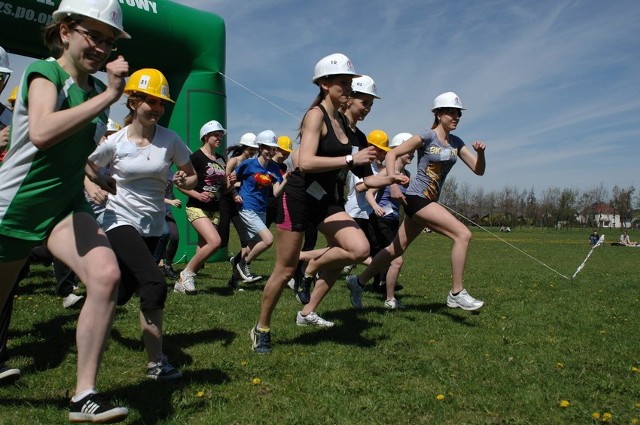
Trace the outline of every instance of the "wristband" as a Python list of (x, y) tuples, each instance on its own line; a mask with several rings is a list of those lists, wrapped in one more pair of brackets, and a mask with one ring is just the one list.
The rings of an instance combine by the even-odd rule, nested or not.
[(353, 168), (354, 164), (354, 160), (352, 155), (346, 155), (345, 158), (346, 163), (348, 168), (350, 169)]

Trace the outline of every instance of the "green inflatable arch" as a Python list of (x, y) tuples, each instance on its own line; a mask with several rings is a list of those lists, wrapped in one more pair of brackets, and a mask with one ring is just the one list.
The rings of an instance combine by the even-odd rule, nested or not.
[[(165, 115), (161, 124), (175, 130), (194, 151), (200, 147), (199, 130), (203, 123), (215, 118), (226, 127), (226, 98), (224, 77), (219, 73), (224, 73), (225, 61), (225, 27), (223, 19), (216, 15), (194, 9), (165, 0), (119, 0), (123, 13), (125, 30), (132, 36), (132, 40), (120, 40), (117, 53), (124, 56), (129, 63), (131, 71), (143, 68), (156, 68), (162, 71), (169, 81), (171, 94), (176, 103)], [(51, 15), (57, 7), (59, 0), (10, 0), (0, 3), (0, 44), (11, 53), (38, 58), (46, 58), (49, 54), (42, 41), (42, 27), (51, 22)], [(185, 214), (177, 213), (176, 218), (181, 240), (176, 260), (183, 255), (192, 257), (197, 243), (197, 234), (186, 220)], [(227, 250), (220, 250), (212, 260), (226, 258)], [(224, 150), (226, 143), (222, 143), (219, 154)], [(177, 194), (184, 199), (182, 193)]]

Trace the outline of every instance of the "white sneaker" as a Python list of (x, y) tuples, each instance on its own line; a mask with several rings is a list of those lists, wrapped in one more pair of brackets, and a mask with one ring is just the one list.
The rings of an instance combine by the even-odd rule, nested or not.
[(392, 300), (386, 300), (384, 304), (384, 307), (388, 309), (404, 309), (405, 307), (398, 299), (394, 298), (390, 299)]
[(469, 311), (474, 311), (484, 306), (484, 302), (476, 299), (471, 296), (465, 289), (464, 289), (454, 296), (450, 290), (447, 299), (447, 306), (453, 308), (460, 308)]
[(184, 270), (180, 272), (179, 280), (175, 282), (174, 288), (174, 292), (183, 293), (189, 295), (195, 294), (196, 292), (194, 278), (196, 275), (195, 273)]
[(333, 327), (334, 323), (326, 320), (322, 318), (314, 312), (309, 313), (307, 316), (303, 316), (301, 311), (298, 311), (296, 319), (296, 324), (299, 326), (305, 326), (328, 327)]
[(295, 278), (294, 280), (293, 278), (288, 281), (287, 285), (290, 289), (295, 291)]
[(69, 308), (73, 306), (84, 298), (84, 296), (80, 295), (81, 296), (71, 293), (62, 299), (62, 304), (64, 308)]
[(342, 273), (346, 275), (349, 275), (354, 268), (355, 268), (355, 264), (351, 265), (350, 265), (343, 267)]

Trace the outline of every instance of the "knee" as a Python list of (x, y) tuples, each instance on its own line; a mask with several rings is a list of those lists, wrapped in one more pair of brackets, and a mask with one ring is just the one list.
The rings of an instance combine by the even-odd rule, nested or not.
[(459, 233), (458, 240), (466, 245), (468, 245), (472, 238), (472, 234), (470, 230), (466, 227), (464, 227), (462, 231)]
[(221, 240), (218, 236), (218, 238), (215, 238), (207, 239), (206, 244), (206, 248), (209, 253), (212, 253), (219, 249), (221, 245)]
[(117, 262), (109, 262), (108, 264), (104, 264), (99, 267), (94, 267), (89, 270), (86, 284), (89, 284), (93, 292), (104, 296), (110, 298), (114, 297), (118, 290), (118, 286), (121, 276), (119, 267)]
[(370, 251), (370, 247), (366, 244), (359, 244), (351, 250), (349, 251), (352, 255), (352, 259), (355, 263), (359, 263), (367, 259), (369, 255)]

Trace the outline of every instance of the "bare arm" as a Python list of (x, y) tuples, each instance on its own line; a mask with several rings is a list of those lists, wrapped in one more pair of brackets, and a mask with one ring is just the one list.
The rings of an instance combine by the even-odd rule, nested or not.
[(108, 85), (106, 90), (83, 103), (69, 109), (61, 110), (56, 110), (57, 92), (55, 85), (45, 78), (36, 74), (29, 84), (29, 137), (32, 143), (39, 149), (46, 149), (51, 147), (75, 133), (83, 126), (101, 113), (121, 97), (125, 83), (125, 78), (129, 70), (128, 63), (120, 55), (117, 59), (107, 64)]
[(196, 186), (197, 182), (197, 176), (194, 167), (190, 161), (185, 164), (178, 167), (178, 171), (174, 174), (173, 181), (178, 189), (184, 189), (188, 190), (192, 189)]
[(476, 155), (473, 155), (469, 149), (465, 146), (460, 150), (459, 155), (465, 164), (477, 175), (483, 176), (486, 167), (485, 158), (485, 153), (486, 145), (481, 141), (473, 141), (472, 148), (476, 151)]
[[(298, 155), (298, 165), (301, 171), (308, 173), (317, 173), (349, 167), (344, 157), (331, 157), (317, 156), (317, 151), (320, 139), (328, 134), (324, 123), (322, 111), (316, 107), (307, 112), (302, 124), (301, 133), (301, 141)], [(375, 159), (375, 148), (370, 146), (359, 151), (353, 155), (354, 165), (362, 165), (370, 163)]]

